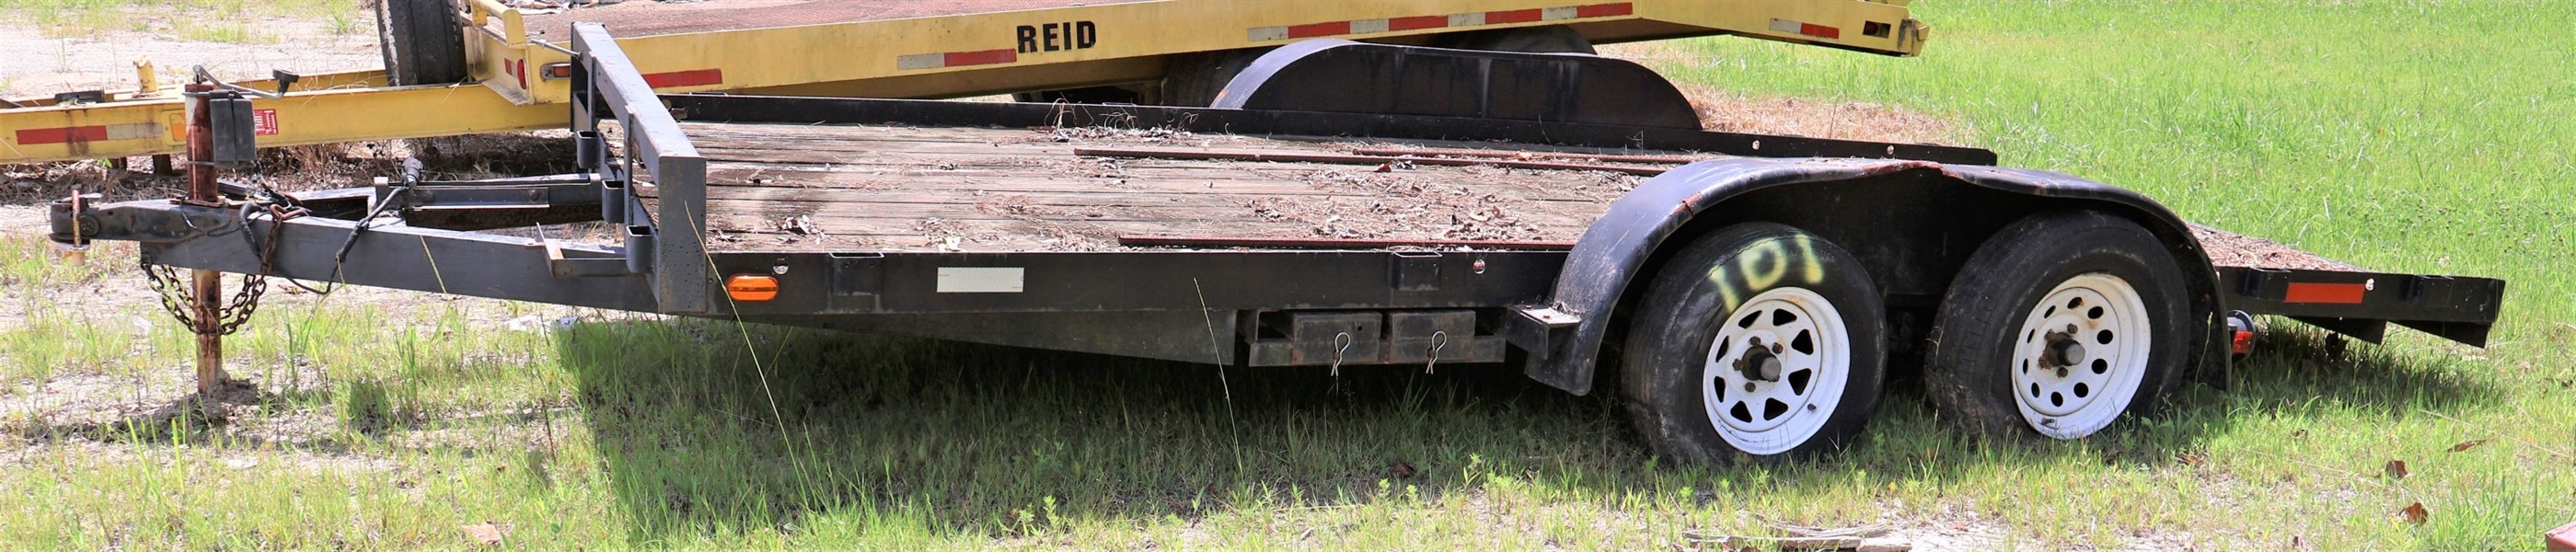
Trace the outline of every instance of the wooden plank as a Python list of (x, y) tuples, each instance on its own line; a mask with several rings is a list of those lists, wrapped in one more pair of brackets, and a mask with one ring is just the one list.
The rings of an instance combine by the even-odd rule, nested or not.
[(1378, 165), (1405, 162), (1422, 165), (1470, 166), (1479, 165), (1543, 170), (1586, 171), (1607, 171), (1643, 176), (1657, 176), (1671, 167), (1650, 167), (1472, 158), (1395, 157), (1288, 150), (1190, 148), (1081, 147), (1073, 149), (1076, 155), (1118, 157), (1182, 159), (1225, 159), (1255, 161), (1294, 162), (1363, 165)]
[(1670, 155), (1644, 155), (1598, 154), (1522, 150), (1492, 149), (1438, 148), (1364, 146), (1348, 149), (1349, 153), (1358, 155), (1431, 157), (1442, 156), (1517, 159), (1574, 159), (1621, 163), (1666, 164), (1685, 164), (1713, 158)]
[[(1339, 145), (1226, 136), (1147, 142), (1121, 138), (1055, 141), (1050, 134), (1021, 129), (768, 125), (688, 123), (693, 139), (708, 157), (710, 248), (722, 251), (953, 250), (1120, 250), (1119, 235), (1277, 239), (1390, 240), (1381, 243), (1420, 244), (1452, 239), (1455, 231), (1528, 241), (1573, 240), (1630, 182), (1588, 172), (1427, 166), (1377, 173), (1371, 167), (1315, 162), (1252, 162), (1236, 160), (1112, 159), (1075, 155), (1093, 146), (1134, 150), (1139, 146), (1193, 146), (1187, 151), (1215, 151), (1196, 144), (1246, 145), (1328, 161), (1345, 161)], [(647, 185), (637, 187), (649, 207), (657, 190)]]
[[(709, 172), (708, 181), (716, 186), (769, 186), (794, 188), (939, 189), (980, 190), (1001, 187), (1020, 190), (1163, 190), (1179, 192), (1234, 191), (1294, 195), (1405, 195), (1386, 188), (1420, 188), (1422, 193), (1459, 191), (1504, 194), (1520, 199), (1543, 201), (1606, 201), (1616, 197), (1615, 189), (1580, 194), (1584, 189), (1604, 189), (1613, 183), (1582, 174), (1504, 175), (1418, 171), (1402, 171), (1384, 174), (1349, 171), (1330, 173), (1303, 170), (1303, 166), (1249, 167), (1220, 167), (1221, 172), (1181, 171), (1167, 172), (1129, 166), (1124, 178), (1096, 177), (1080, 174), (1030, 174), (1024, 171), (941, 170), (889, 172), (882, 174), (835, 170), (762, 170), (758, 165), (726, 164)], [(1293, 178), (1270, 177), (1264, 173), (1284, 173)], [(1340, 166), (1315, 166), (1319, 168), (1348, 169)]]
[(1261, 218), (1248, 206), (1175, 205), (1087, 206), (1034, 206), (991, 202), (978, 204), (942, 203), (877, 203), (859, 202), (837, 203), (721, 202), (710, 200), (710, 221), (723, 217), (748, 217), (769, 221), (797, 216), (807, 216), (819, 222), (844, 218), (906, 217), (911, 219), (940, 218), (965, 220), (1026, 218), (1071, 221), (1236, 221)]
[(1122, 235), (1117, 238), (1119, 245), (1133, 247), (1233, 248), (1277, 249), (1377, 249), (1399, 247), (1439, 247), (1482, 246), (1486, 248), (1539, 251), (1568, 251), (1576, 244), (1571, 241), (1539, 241), (1424, 239), (1308, 238), (1170, 235)]
[(877, 174), (849, 172), (768, 171), (729, 169), (708, 172), (707, 181), (714, 187), (769, 187), (799, 189), (860, 189), (983, 190), (998, 186), (1057, 191), (1116, 190), (1150, 191), (1155, 190), (1198, 192), (1220, 190), (1282, 194), (1327, 193), (1360, 193), (1352, 190), (1339, 190), (1301, 180), (1262, 178), (1249, 175), (1224, 178), (1170, 178), (1140, 175), (1125, 178), (1035, 175), (1016, 173), (949, 171)]

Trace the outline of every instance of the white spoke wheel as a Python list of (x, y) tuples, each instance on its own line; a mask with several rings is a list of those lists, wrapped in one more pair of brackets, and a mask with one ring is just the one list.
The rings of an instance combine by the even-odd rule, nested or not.
[(2029, 312), (2013, 352), (2015, 366), (2011, 372), (2013, 395), (2023, 417), (2041, 434), (2059, 438), (2082, 437), (2106, 427), (2124, 411), (2145, 374), (2151, 340), (2144, 304), (2133, 286), (2121, 278), (2105, 273), (2086, 273), (2067, 280), (2052, 290)]
[(1867, 272), (1847, 252), (1812, 234), (1775, 223), (1748, 223), (1724, 228), (1691, 242), (1668, 260), (1635, 305), (1624, 347), (1621, 386), (1637, 429), (1666, 457), (1693, 463), (1739, 457), (1772, 462), (1808, 457), (1840, 448), (1862, 430), (1882, 391), (1885, 322), (1880, 295)]
[(1926, 370), (1927, 393), (1945, 418), (1986, 433), (2036, 434), (2055, 439), (2078, 439), (2103, 430), (2124, 417), (2142, 413), (2178, 381), (2202, 317), (2188, 316), (2180, 269), (2156, 237), (2132, 221), (2105, 214), (2083, 211), (2035, 215), (2009, 226), (1981, 246), (1954, 281), (1936, 319)]
[(1770, 289), (1748, 300), (1719, 330), (1702, 371), (1702, 396), (1708, 418), (1728, 444), (1751, 454), (1779, 454), (1810, 438), (1831, 418), (1850, 373), (1850, 336), (1841, 323), (1840, 314), (1828, 300), (1805, 288), (1787, 287)]

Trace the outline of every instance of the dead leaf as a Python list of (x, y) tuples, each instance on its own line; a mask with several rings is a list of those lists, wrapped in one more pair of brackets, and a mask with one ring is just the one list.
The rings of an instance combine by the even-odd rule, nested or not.
[(2409, 476), (2410, 473), (2404, 461), (2400, 460), (2391, 460), (2386, 465), (2384, 471), (2389, 478), (2396, 479), (2403, 479)]
[(2432, 511), (2424, 511), (2424, 503), (2411, 503), (2405, 508), (2398, 508), (2398, 521), (2404, 521), (2411, 526), (2421, 526), (2424, 522), (2424, 518), (2432, 518)]
[(1402, 461), (1397, 461), (1392, 465), (1391, 470), (1392, 474), (1398, 478), (1409, 478), (1417, 474), (1418, 470), (1409, 463)]
[(2453, 453), (2462, 452), (2474, 448), (2489, 442), (2489, 439), (2478, 439), (2476, 440), (2464, 441), (2450, 448), (2449, 451)]
[(467, 525), (461, 528), (468, 537), (485, 546), (497, 546), (502, 544), (506, 536), (514, 526), (510, 524), (497, 524), (487, 521), (482, 523)]
[(2429, 512), (2420, 502), (2415, 502), (2397, 512), (2400, 520), (2411, 525), (2422, 525), (2428, 520)]
[(2193, 466), (2200, 466), (2206, 459), (2202, 454), (2186, 452), (2178, 455), (2177, 459), (2183, 464)]

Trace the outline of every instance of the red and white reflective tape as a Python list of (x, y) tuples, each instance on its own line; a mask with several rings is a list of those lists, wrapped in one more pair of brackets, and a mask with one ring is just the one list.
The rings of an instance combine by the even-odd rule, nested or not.
[(2288, 285), (2283, 301), (2290, 303), (2359, 304), (2364, 303), (2367, 293), (2371, 287), (2371, 283), (2341, 283), (2293, 282)]
[(1769, 25), (1769, 29), (1776, 32), (1802, 35), (1828, 39), (1839, 39), (1840, 30), (1836, 27), (1806, 23), (1782, 19), (1772, 19)]
[(649, 86), (655, 88), (668, 88), (715, 85), (724, 83), (722, 69), (700, 69), (646, 74), (642, 76)]
[(1248, 40), (1254, 42), (1276, 41), (1329, 36), (1360, 35), (1438, 28), (1453, 28), (1533, 22), (1628, 16), (1634, 13), (1633, 3), (1622, 2), (1573, 6), (1449, 14), (1322, 22), (1294, 25), (1259, 27), (1248, 29)]
[(516, 78), (515, 79), (518, 86), (521, 90), (528, 90), (528, 81), (526, 71), (526, 61), (522, 59), (506, 59), (503, 65), (504, 72)]
[(154, 123), (121, 124), (21, 129), (15, 132), (16, 143), (23, 145), (77, 143), (158, 138), (160, 126)]
[(1011, 48), (1002, 49), (901, 55), (896, 58), (897, 70), (917, 70), (978, 65), (1013, 63), (1017, 61), (1018, 50)]

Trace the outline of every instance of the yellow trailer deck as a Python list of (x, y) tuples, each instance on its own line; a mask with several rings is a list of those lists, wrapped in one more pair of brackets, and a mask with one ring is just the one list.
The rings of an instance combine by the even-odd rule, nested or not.
[[(991, 0), (895, 4), (854, 0), (769, 0), (692, 4), (631, 3), (532, 15), (490, 0), (472, 0), (458, 17), (467, 79), (454, 85), (388, 86), (383, 70), (305, 75), (276, 98), (254, 98), (262, 147), (554, 128), (567, 124), (571, 58), (565, 31), (573, 21), (600, 21), (619, 33), (650, 83), (663, 92), (726, 91), (782, 95), (903, 98), (941, 98), (1138, 82), (1164, 78), (1179, 56), (1261, 50), (1313, 37), (1415, 45), (1470, 33), (1561, 26), (1596, 44), (1708, 35), (1736, 35), (1894, 55), (1917, 53), (1927, 33), (1899, 0), (1780, 0), (1725, 2), (1634, 0), (1444, 0), (1413, 2), (1252, 2), (1225, 0)], [(180, 93), (145, 77), (135, 91), (110, 92), (91, 104), (28, 97), (0, 106), (0, 164), (177, 153), (184, 148)], [(274, 81), (235, 82), (253, 89), (278, 90)]]

